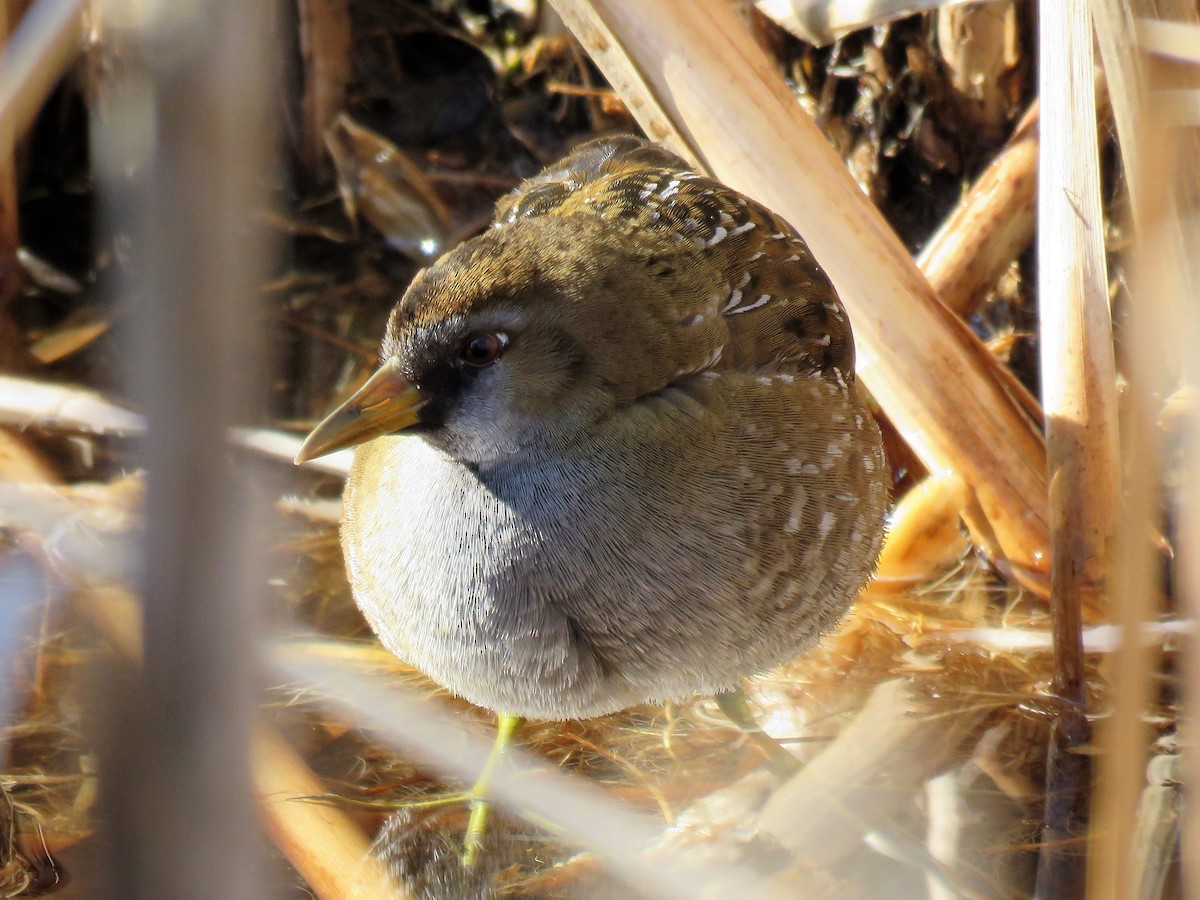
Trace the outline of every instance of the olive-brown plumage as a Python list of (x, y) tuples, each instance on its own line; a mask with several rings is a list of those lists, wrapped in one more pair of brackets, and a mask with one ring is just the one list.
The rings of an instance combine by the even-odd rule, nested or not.
[(688, 168), (672, 154), (636, 138), (620, 137), (587, 144), (501, 201), (493, 228), (449, 253), (418, 275), (389, 319), (379, 373), (311, 435), (302, 457), (360, 442), (345, 496), (343, 543), (355, 598), (385, 646), (456, 693), (496, 711), (539, 718), (571, 718), (734, 687), (746, 676), (784, 662), (834, 625), (873, 570), (880, 546), (889, 482), (879, 433), (855, 386), (853, 341), (844, 310), (808, 248), (788, 225), (750, 199)]

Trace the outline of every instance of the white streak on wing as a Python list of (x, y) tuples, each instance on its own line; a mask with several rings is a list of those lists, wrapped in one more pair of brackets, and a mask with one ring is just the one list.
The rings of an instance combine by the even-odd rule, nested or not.
[(807, 501), (807, 493), (802, 487), (796, 486), (789, 517), (783, 528), (786, 533), (793, 534), (799, 532), (802, 522), (803, 514)]
[(836, 521), (836, 516), (832, 511), (826, 510), (823, 514), (818, 526), (818, 530), (822, 538), (826, 538), (831, 531)]
[(748, 305), (732, 309), (726, 308), (726, 315), (734, 315), (746, 312), (760, 307), (767, 303), (771, 298), (771, 294), (764, 294), (752, 303)]

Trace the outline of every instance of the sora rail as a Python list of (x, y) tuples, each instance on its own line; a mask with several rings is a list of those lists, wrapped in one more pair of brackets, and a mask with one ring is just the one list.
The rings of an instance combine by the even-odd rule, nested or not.
[(500, 201), (493, 226), (420, 272), (389, 317), (377, 373), (311, 433), (297, 461), (357, 444), (344, 502), (343, 544), (353, 596), (385, 646), (459, 696), (507, 715), (547, 719), (590, 717), (630, 706), (733, 690), (744, 678), (790, 659), (835, 625), (872, 572), (879, 552), (890, 483), (879, 431), (855, 384), (853, 339), (844, 308), (803, 240), (781, 218), (654, 144), (625, 135), (587, 143)]

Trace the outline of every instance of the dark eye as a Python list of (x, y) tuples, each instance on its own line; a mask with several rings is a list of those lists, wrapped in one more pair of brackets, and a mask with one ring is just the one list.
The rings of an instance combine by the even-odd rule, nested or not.
[(470, 337), (463, 346), (461, 352), (462, 359), (467, 363), (473, 366), (481, 367), (489, 365), (499, 357), (507, 345), (509, 337), (502, 333), (485, 333)]

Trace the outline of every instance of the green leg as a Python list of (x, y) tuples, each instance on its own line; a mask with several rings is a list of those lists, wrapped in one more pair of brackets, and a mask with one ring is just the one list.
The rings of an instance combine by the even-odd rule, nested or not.
[(800, 768), (799, 762), (759, 726), (748, 703), (743, 688), (737, 688), (715, 694), (714, 698), (719, 709), (753, 741), (766, 753), (769, 765), (774, 773), (782, 780), (786, 780), (796, 774)]
[(474, 864), (482, 848), (490, 805), (487, 799), (491, 779), (496, 767), (511, 744), (514, 735), (522, 721), (521, 717), (500, 713), (497, 716), (497, 731), (493, 746), (483, 769), (474, 785), (468, 794), (470, 805), (470, 817), (464, 841), (463, 864), (468, 867)]

